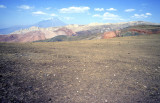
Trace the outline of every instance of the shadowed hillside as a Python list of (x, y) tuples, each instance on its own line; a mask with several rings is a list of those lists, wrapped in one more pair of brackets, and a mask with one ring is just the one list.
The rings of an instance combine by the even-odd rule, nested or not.
[(1, 87), (0, 102), (3, 103), (72, 103), (139, 103), (158, 103), (160, 100), (160, 50), (160, 35), (151, 35), (145, 36), (141, 36), (127, 37), (122, 37), (110, 39), (97, 40), (87, 41), (58, 42), (40, 43), (42, 42), (34, 43), (0, 43), (0, 77)]

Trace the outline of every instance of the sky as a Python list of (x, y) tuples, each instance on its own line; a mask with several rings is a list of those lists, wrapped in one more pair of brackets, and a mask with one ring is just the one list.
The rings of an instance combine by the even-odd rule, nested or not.
[(36, 23), (40, 21), (49, 19), (54, 18), (58, 18), (64, 22), (68, 24), (79, 24), (100, 23), (115, 23), (119, 22), (138, 21), (145, 21), (157, 23), (160, 23), (160, 0), (0, 0), (0, 28), (3, 28), (16, 25), (27, 25)]

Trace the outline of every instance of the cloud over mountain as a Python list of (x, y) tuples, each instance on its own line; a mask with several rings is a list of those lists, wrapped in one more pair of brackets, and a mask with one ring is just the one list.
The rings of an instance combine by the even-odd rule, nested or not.
[(115, 21), (119, 20), (123, 20), (120, 16), (112, 13), (106, 12), (102, 15), (98, 14), (96, 14), (91, 17), (96, 17), (100, 18), (104, 20), (117, 20)]
[(144, 14), (135, 14), (131, 17), (134, 18), (138, 18), (136, 19), (144, 18), (148, 18), (146, 17), (153, 15), (150, 13), (146, 13)]

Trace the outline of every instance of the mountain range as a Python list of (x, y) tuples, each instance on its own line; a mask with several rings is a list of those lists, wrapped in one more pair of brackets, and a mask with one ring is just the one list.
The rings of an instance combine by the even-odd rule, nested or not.
[(63, 26), (68, 25), (59, 19), (57, 18), (51, 18), (53, 19), (44, 20), (34, 24), (28, 25), (18, 25), (6, 28), (4, 28), (0, 29), (0, 34), (9, 34), (15, 31), (29, 28), (34, 26), (37, 27), (45, 28), (52, 27)]
[[(160, 25), (158, 24), (148, 22), (140, 21), (134, 21), (130, 22), (114, 23), (93, 23), (85, 25), (79, 25), (75, 24), (63, 26), (55, 27), (49, 27), (45, 28), (33, 26), (29, 28), (16, 31), (11, 33), (7, 35), (0, 35), (0, 42), (38, 42), (47, 42), (64, 41), (68, 41), (85, 40), (100, 39), (104, 39), (116, 37), (129, 36), (148, 34), (160, 34)], [(46, 27), (45, 25), (46, 24), (40, 26)], [(43, 22), (42, 22), (39, 24), (43, 24)]]

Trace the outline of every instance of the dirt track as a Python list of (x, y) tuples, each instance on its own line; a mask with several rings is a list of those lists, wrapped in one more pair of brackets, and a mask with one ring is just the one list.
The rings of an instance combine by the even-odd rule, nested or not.
[(0, 99), (1, 103), (69, 103), (159, 103), (160, 99), (160, 35), (155, 35), (151, 36), (127, 37), (103, 40), (83, 41), (70, 42), (48, 43), (30, 43), (22, 44), (0, 43), (0, 67), (1, 95)]

